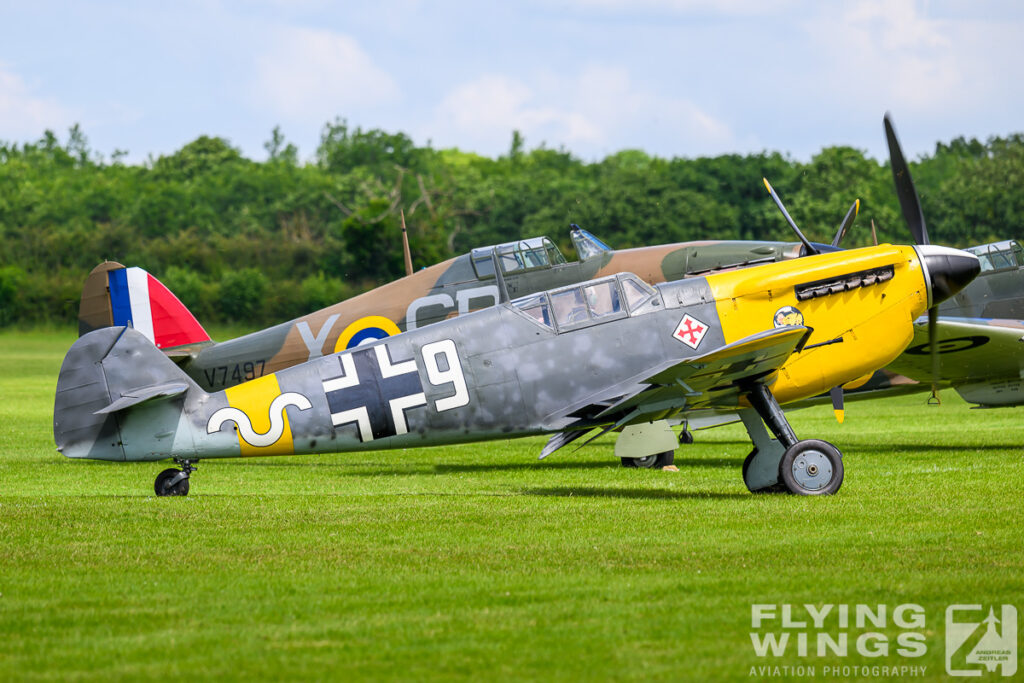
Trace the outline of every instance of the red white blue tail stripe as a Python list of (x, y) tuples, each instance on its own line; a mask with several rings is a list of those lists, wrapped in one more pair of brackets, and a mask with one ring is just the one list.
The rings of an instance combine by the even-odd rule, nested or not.
[(209, 336), (196, 319), (172, 292), (142, 268), (132, 267), (108, 271), (108, 280), (113, 322), (115, 326), (130, 325), (143, 334), (159, 348), (166, 348), (210, 340)]

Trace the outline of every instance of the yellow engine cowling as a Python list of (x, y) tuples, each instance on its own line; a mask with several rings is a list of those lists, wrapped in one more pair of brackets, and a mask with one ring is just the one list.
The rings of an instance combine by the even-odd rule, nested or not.
[(913, 337), (912, 321), (925, 312), (928, 301), (928, 288), (918, 253), (910, 246), (882, 245), (860, 249), (819, 255), (762, 266), (755, 272), (739, 270), (706, 276), (713, 293), (727, 344), (774, 326), (798, 324), (814, 329), (802, 351), (793, 355), (782, 367), (772, 390), (780, 404), (812, 396), (856, 379), (888, 364), (904, 350)]

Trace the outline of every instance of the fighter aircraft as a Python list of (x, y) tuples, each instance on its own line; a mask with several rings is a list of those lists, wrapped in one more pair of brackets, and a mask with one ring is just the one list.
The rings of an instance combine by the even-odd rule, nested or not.
[(795, 258), (801, 254), (802, 245), (784, 242), (716, 241), (689, 242), (614, 251), (583, 228), (573, 225), (570, 233), (579, 260), (569, 262), (546, 235), (477, 249), (308, 315), (235, 339), (214, 343), (199, 322), (162, 283), (143, 269), (107, 261), (91, 271), (82, 290), (79, 318), (79, 335), (107, 326), (132, 324), (179, 364), (192, 379), (207, 390), (222, 389), (325, 355), (493, 305), (498, 301), (493, 255), (510, 295), (519, 296), (621, 272), (634, 272), (651, 285), (714, 271)]
[[(691, 242), (615, 251), (588, 232), (574, 225), (570, 234), (579, 260), (569, 263), (550, 239), (540, 237), (484, 247), (296, 320), (227, 342), (213, 343), (198, 321), (159, 281), (141, 269), (110, 262), (99, 265), (86, 280), (80, 310), (80, 334), (105, 326), (132, 324), (178, 363), (205, 390), (226, 388), (319, 356), (420, 327), (497, 302), (496, 269), (513, 295), (521, 295), (629, 269), (650, 284), (836, 250), (857, 214), (859, 202), (850, 207), (830, 245), (811, 243), (800, 232), (770, 185), (769, 192), (800, 239), (798, 243), (733, 241)], [(833, 405), (841, 416), (844, 393), (855, 398), (923, 390), (935, 383), (955, 386), (967, 400), (1024, 401), (1024, 390), (1019, 379), (1024, 363), (1017, 363), (1018, 321), (961, 321), (947, 325), (944, 318), (930, 335), (926, 325), (919, 325), (910, 351), (891, 368), (832, 390)], [(886, 125), (897, 188), (905, 177), (901, 197), (910, 221), (919, 223), (914, 239), (928, 241), (909, 172), (887, 114)], [(999, 270), (1002, 311), (1016, 301), (1024, 307), (1018, 270), (1009, 275)], [(963, 309), (964, 302), (987, 298), (996, 285), (983, 289), (977, 281), (939, 309), (945, 319), (951, 304)], [(929, 366), (928, 338), (938, 340), (937, 355), (959, 361)], [(993, 356), (987, 353), (966, 353), (988, 341), (1012, 353)], [(671, 464), (671, 459), (623, 459), (624, 465), (659, 466)], [(697, 427), (721, 423), (718, 418), (694, 422)], [(983, 265), (1000, 262), (992, 256), (981, 255)], [(973, 325), (970, 335), (962, 332), (963, 324)], [(685, 427), (680, 438), (693, 440)], [(990, 300), (985, 310), (994, 310)]]
[(912, 339), (914, 318), (960, 290), (981, 268), (975, 255), (943, 247), (881, 245), (694, 277), (652, 287), (635, 274), (621, 273), (510, 300), (498, 267), (494, 268), (500, 305), (323, 356), (218, 392), (206, 392), (140, 332), (128, 326), (103, 327), (80, 337), (64, 358), (55, 396), (54, 435), (58, 450), (68, 457), (121, 461), (175, 460), (182, 469), (166, 468), (153, 484), (157, 495), (186, 495), (196, 461), (211, 458), (388, 449), (551, 434), (542, 458), (590, 432), (620, 431), (616, 455), (643, 458), (676, 448), (676, 436), (661, 421), (709, 410), (738, 412), (755, 446), (742, 467), (750, 491), (782, 490), (803, 495), (835, 494), (845, 474), (840, 450), (824, 440), (798, 440), (779, 405), (846, 383), (892, 361)]

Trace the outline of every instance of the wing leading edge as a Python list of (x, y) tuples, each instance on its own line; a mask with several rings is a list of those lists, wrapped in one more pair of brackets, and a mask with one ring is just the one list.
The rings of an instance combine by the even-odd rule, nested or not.
[[(548, 417), (549, 422), (563, 424), (541, 452), (544, 457), (582, 436), (583, 432), (597, 426), (607, 425), (600, 435), (629, 424), (663, 419), (687, 410), (712, 408), (737, 409), (743, 385), (759, 381), (770, 384), (775, 380), (773, 376), (792, 354), (802, 348), (812, 330), (804, 326), (787, 326), (758, 333), (719, 348), (706, 354), (678, 361), (670, 361), (659, 367), (651, 368), (635, 378), (607, 389)], [(565, 420), (574, 415), (581, 416), (565, 425)]]

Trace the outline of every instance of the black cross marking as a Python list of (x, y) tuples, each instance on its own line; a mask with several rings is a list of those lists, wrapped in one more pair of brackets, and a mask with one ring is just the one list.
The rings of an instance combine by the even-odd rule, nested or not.
[(360, 441), (366, 442), (407, 432), (405, 410), (427, 404), (414, 359), (394, 364), (386, 345), (381, 345), (338, 356), (341, 376), (322, 381), (335, 427), (351, 424), (357, 425)]

